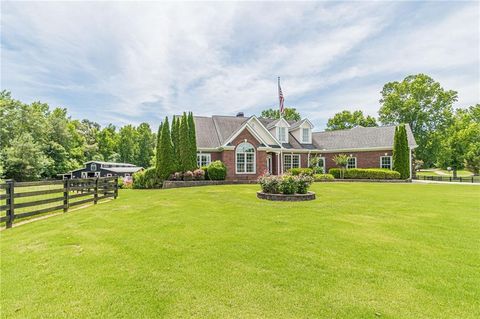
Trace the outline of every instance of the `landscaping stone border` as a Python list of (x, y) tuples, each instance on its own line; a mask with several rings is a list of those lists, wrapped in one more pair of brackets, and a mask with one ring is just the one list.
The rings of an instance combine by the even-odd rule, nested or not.
[(257, 194), (257, 198), (262, 199), (274, 201), (306, 201), (313, 200), (317, 197), (316, 196), (314, 192), (309, 192), (306, 194), (291, 194), (293, 195), (278, 194), (264, 193), (258, 190)]
[(164, 181), (163, 184), (162, 188), (167, 189), (173, 188), (190, 187), (200, 186), (219, 185), (243, 184), (257, 184), (257, 180), (205, 180), (201, 181)]

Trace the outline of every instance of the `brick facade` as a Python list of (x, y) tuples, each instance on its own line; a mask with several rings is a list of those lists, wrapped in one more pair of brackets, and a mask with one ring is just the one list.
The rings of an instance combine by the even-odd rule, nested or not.
[[(246, 140), (256, 148), (256, 174), (235, 174), (236, 167), (235, 158), (235, 150), (225, 150), (221, 152), (211, 152), (211, 161), (220, 160), (225, 163), (227, 170), (227, 180), (251, 180), (256, 179), (267, 170), (267, 164), (266, 162), (268, 154), (272, 156), (272, 173), (278, 176), (278, 158), (277, 154), (257, 150), (261, 143), (246, 129), (237, 136), (231, 144), (236, 147)], [(326, 173), (331, 168), (337, 167), (333, 159), (335, 155), (344, 154), (357, 158), (357, 168), (380, 168), (380, 156), (392, 156), (392, 150), (382, 150), (380, 151), (346, 152), (334, 153), (322, 153), (317, 156), (325, 157)], [(308, 157), (309, 153), (301, 153), (300, 158), (301, 168), (308, 167), (309, 163)], [(291, 154), (292, 152), (287, 151), (283, 154)], [(281, 160), (280, 165), (280, 171), (283, 164)], [(317, 155), (312, 153), (311, 157)]]

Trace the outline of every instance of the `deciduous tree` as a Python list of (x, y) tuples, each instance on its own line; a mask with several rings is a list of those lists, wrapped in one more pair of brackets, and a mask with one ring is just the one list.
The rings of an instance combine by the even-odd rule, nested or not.
[(326, 130), (329, 131), (347, 129), (349, 129), (357, 126), (370, 127), (378, 126), (374, 117), (367, 115), (366, 117), (361, 110), (353, 111), (353, 112), (346, 110), (335, 114), (334, 117), (328, 120)]
[[(301, 120), (301, 116), (299, 112), (294, 108), (285, 107), (284, 110), (284, 114), (283, 118), (287, 120), (290, 120), (297, 121)], [(260, 116), (265, 118), (272, 119), (279, 119), (280, 117), (280, 113), (279, 109), (274, 109), (270, 108), (262, 111)]]

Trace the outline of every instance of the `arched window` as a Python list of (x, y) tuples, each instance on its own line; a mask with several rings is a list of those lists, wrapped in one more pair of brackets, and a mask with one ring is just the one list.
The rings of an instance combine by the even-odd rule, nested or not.
[(238, 145), (236, 149), (236, 174), (247, 173), (255, 173), (256, 170), (255, 149), (250, 143), (245, 142)]

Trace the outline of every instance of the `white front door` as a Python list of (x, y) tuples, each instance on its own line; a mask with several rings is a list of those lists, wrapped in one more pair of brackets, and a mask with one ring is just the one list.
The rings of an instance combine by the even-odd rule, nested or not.
[(270, 174), (272, 174), (272, 155), (267, 155), (267, 162), (266, 164), (267, 168), (267, 172)]

